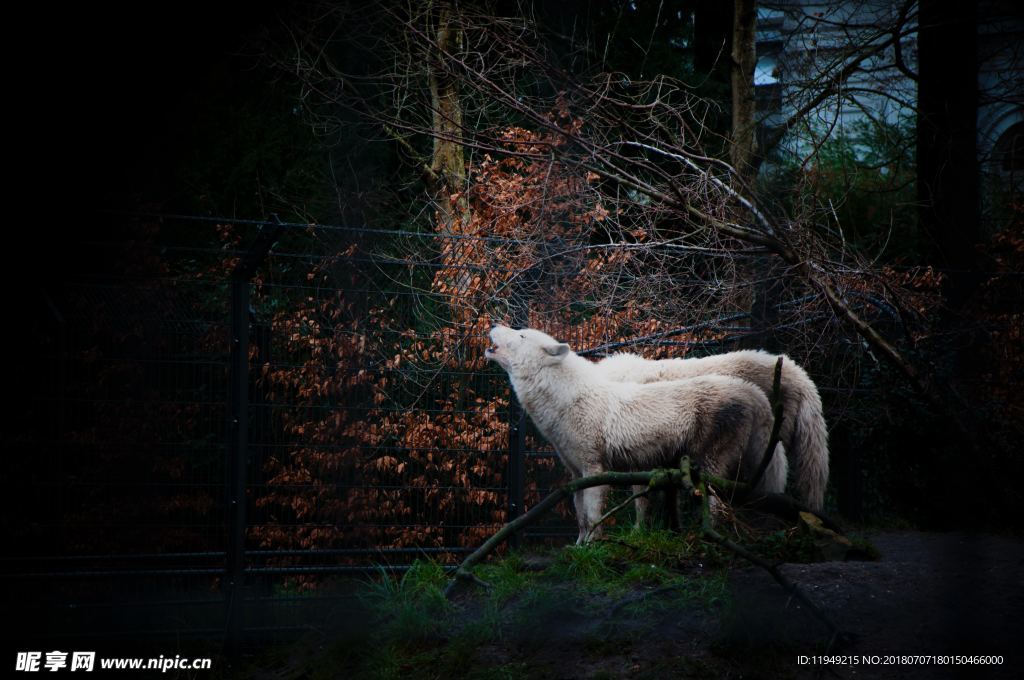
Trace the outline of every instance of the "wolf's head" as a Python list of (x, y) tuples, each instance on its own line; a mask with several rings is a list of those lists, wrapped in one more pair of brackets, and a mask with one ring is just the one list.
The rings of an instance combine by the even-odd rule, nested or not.
[(510, 372), (529, 371), (541, 368), (559, 365), (571, 352), (568, 344), (559, 342), (547, 334), (535, 329), (523, 329), (517, 330), (496, 324), (490, 331), (491, 346), (485, 351), (485, 357), (497, 363)]

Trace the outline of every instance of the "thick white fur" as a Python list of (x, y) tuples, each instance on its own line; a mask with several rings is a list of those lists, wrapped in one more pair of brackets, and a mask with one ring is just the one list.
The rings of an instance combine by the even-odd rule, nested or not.
[[(614, 381), (595, 364), (573, 353), (568, 346), (534, 329), (515, 330), (498, 325), (490, 331), (492, 345), (485, 355), (506, 369), (518, 399), (545, 438), (555, 446), (562, 460), (575, 478), (610, 471), (644, 470), (675, 463), (681, 455), (688, 455), (706, 470), (720, 476), (747, 479), (757, 468), (767, 446), (771, 425), (770, 403), (760, 389), (738, 378), (716, 375), (641, 384)], [(601, 517), (607, 487), (587, 489), (576, 494), (575, 500), (580, 532), (578, 543), (599, 532), (596, 522)], [(763, 493), (782, 492), (786, 482), (787, 466), (785, 455), (775, 455), (759, 486)]]
[[(781, 380), (781, 394), (783, 405), (783, 420), (780, 430), (780, 440), (784, 447), (792, 473), (795, 495), (814, 510), (821, 510), (829, 474), (828, 433), (822, 413), (822, 404), (817, 388), (806, 372), (786, 355), (784, 359)], [(651, 361), (632, 354), (615, 354), (596, 363), (602, 374), (610, 380), (645, 384), (661, 381), (672, 381), (713, 374), (737, 377), (754, 384), (767, 395), (771, 394), (775, 366), (778, 356), (758, 350), (743, 350), (704, 358)]]

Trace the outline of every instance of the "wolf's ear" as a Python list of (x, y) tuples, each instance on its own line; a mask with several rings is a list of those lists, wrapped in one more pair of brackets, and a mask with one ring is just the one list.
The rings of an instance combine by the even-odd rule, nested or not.
[(565, 343), (559, 343), (552, 345), (548, 345), (544, 347), (544, 351), (549, 355), (554, 357), (567, 355), (570, 350), (569, 345)]

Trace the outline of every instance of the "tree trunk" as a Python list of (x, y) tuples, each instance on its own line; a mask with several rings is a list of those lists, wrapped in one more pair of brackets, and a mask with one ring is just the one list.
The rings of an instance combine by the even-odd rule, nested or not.
[(732, 139), (730, 149), (730, 162), (746, 184), (756, 175), (756, 133), (754, 75), (756, 63), (756, 0), (735, 0), (733, 18), (731, 61), (732, 107)]
[[(757, 60), (756, 47), (756, 35), (757, 15), (756, 0), (735, 0), (733, 7), (731, 57), (732, 125), (730, 149), (730, 161), (738, 175), (741, 185), (749, 189), (753, 186), (760, 163), (757, 145), (756, 124), (756, 108), (754, 74)], [(758, 283), (752, 287), (754, 295), (750, 310), (750, 333), (740, 344), (746, 348), (779, 351), (772, 329), (778, 324), (778, 304), (780, 300), (780, 286), (776, 276), (775, 258), (760, 258), (747, 267), (747, 276)]]
[(451, 232), (459, 221), (468, 221), (468, 202), (465, 196), (466, 172), (463, 146), (461, 142), (463, 131), (463, 117), (457, 82), (450, 69), (451, 55), (457, 54), (462, 47), (463, 37), (456, 18), (456, 10), (451, 0), (442, 0), (433, 15), (436, 19), (434, 54), (431, 55), (429, 67), (429, 88), (431, 97), (433, 150), (429, 178), (429, 188), (439, 210), (440, 228), (445, 232)]
[[(462, 56), (463, 35), (456, 7), (452, 0), (440, 0), (428, 16), (434, 21), (434, 43), (430, 46), (428, 80), (431, 102), (433, 148), (430, 169), (426, 174), (428, 189), (436, 207), (436, 228), (442, 236), (464, 234), (472, 219), (466, 194), (467, 176), (463, 137), (463, 114), (458, 84), (458, 75), (454, 70), (456, 60)], [(470, 297), (472, 270), (459, 266), (471, 256), (465, 250), (473, 247), (469, 242), (452, 239), (445, 243), (443, 251), (446, 267), (438, 272), (434, 289), (448, 297), (450, 321), (457, 326), (468, 327), (478, 315), (477, 306)], [(454, 349), (454, 358), (461, 359), (468, 348), (461, 346)]]

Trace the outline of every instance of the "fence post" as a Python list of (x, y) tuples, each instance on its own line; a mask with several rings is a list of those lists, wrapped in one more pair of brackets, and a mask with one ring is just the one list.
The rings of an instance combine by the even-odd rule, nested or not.
[[(508, 519), (509, 523), (524, 512), (525, 497), (524, 488), (525, 426), (525, 414), (513, 390), (510, 390), (509, 413), (509, 496)], [(522, 532), (516, 532), (511, 536), (509, 543), (512, 548), (519, 548), (522, 544)]]
[(229, 457), (228, 494), (228, 542), (226, 554), (225, 585), (226, 628), (225, 633), (225, 650), (229, 656), (236, 656), (242, 643), (245, 565), (246, 501), (249, 413), (249, 339), (251, 279), (281, 232), (280, 220), (274, 215), (278, 224), (263, 226), (251, 247), (236, 265), (231, 277), (231, 345), (229, 369), (229, 405), (227, 435), (227, 449)]
[[(525, 513), (525, 490), (524, 486), (525, 466), (525, 433), (526, 417), (513, 389), (510, 389), (509, 408), (509, 497), (508, 522)], [(524, 309), (515, 308), (512, 321), (514, 327), (524, 327), (528, 325), (529, 312), (528, 307)], [(523, 532), (516, 532), (509, 540), (510, 548), (517, 549), (523, 545)]]

